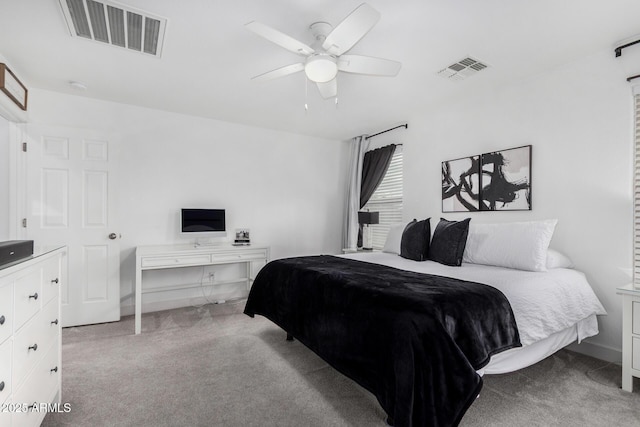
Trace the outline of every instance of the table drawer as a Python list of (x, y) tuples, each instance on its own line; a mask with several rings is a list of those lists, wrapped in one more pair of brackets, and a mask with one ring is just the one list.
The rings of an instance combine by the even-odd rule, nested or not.
[(211, 263), (211, 256), (207, 254), (202, 255), (194, 255), (170, 257), (146, 257), (141, 260), (141, 264), (142, 268), (151, 268), (155, 267), (159, 268), (168, 267), (174, 267), (194, 265), (203, 265)]
[(632, 333), (638, 335), (640, 335), (640, 302), (638, 301), (633, 301), (632, 304)]
[(35, 268), (25, 275), (18, 278), (14, 283), (14, 311), (15, 315), (14, 326), (15, 330), (19, 329), (32, 317), (41, 309), (42, 293), (41, 287), (42, 281), (42, 268)]
[(12, 349), (12, 340), (8, 340), (0, 346), (0, 403), (5, 402), (11, 393), (11, 371)]
[(263, 250), (245, 250), (234, 253), (217, 254), (213, 254), (212, 257), (213, 262), (231, 262), (238, 261), (238, 262), (254, 260), (265, 259), (266, 257), (266, 252)]
[(640, 337), (634, 337), (636, 336), (632, 337), (632, 364), (631, 362), (632, 369), (640, 371)]
[(9, 337), (11, 336), (13, 327), (13, 284), (8, 284), (0, 287), (0, 344)]

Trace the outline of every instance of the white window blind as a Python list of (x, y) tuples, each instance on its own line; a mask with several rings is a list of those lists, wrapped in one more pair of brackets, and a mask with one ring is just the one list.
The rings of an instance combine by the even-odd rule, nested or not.
[(379, 224), (372, 225), (372, 245), (373, 249), (381, 249), (384, 245), (390, 226), (397, 223), (402, 222), (403, 194), (403, 151), (401, 145), (397, 145), (388, 169), (382, 181), (362, 210), (374, 212), (379, 212)]
[(635, 149), (634, 172), (634, 283), (636, 287), (640, 286), (640, 94), (635, 94)]

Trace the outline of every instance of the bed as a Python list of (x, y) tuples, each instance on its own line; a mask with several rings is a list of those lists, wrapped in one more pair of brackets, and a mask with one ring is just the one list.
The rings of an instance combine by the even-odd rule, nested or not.
[[(582, 273), (570, 267), (570, 263), (560, 255), (561, 262), (550, 262), (548, 248), (552, 233), (548, 233), (537, 252), (525, 252), (526, 263), (544, 255), (544, 265), (535, 272), (513, 267), (513, 255), (523, 257), (512, 247), (505, 262), (504, 242), (494, 238), (504, 230), (490, 230), (490, 239), (482, 227), (469, 230), (467, 221), (467, 232), (459, 234), (465, 251), (463, 258), (459, 246), (457, 259), (452, 265), (427, 259), (420, 262), (400, 256), (401, 249), (382, 252), (362, 252), (337, 256), (298, 257), (272, 261), (257, 276), (250, 293), (245, 310), (245, 314), (265, 316), (308, 347), (335, 368), (374, 394), (388, 416), (387, 423), (397, 426), (456, 426), (480, 392), (483, 375), (511, 372), (535, 363), (574, 341), (580, 341), (598, 333), (597, 315), (607, 314)], [(491, 259), (491, 238), (501, 249), (498, 261)], [(490, 263), (510, 266), (479, 264), (488, 260), (477, 256), (480, 252), (484, 257), (488, 252)], [(518, 228), (520, 240), (526, 242), (526, 232)], [(437, 229), (429, 243), (437, 247)], [(430, 230), (423, 228), (419, 234), (430, 236)], [(540, 229), (531, 234), (539, 240)], [(505, 235), (513, 237), (513, 227)], [(387, 243), (393, 239), (391, 231)], [(407, 230), (408, 224), (398, 229)]]

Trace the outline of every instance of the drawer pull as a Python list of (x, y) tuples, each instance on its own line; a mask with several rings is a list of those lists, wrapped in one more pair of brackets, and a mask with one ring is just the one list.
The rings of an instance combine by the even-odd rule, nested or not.
[(52, 324), (58, 325), (59, 322), (58, 319), (53, 320), (55, 321), (51, 321), (51, 325)]
[(58, 370), (58, 367), (57, 366), (55, 367), (51, 369), (50, 368), (50, 372), (56, 372), (57, 374)]
[(1, 382), (0, 383), (0, 392), (4, 390), (5, 386), (5, 382), (3, 381)]
[(59, 279), (58, 278), (54, 278), (56, 279), (51, 280), (51, 284), (52, 283), (58, 284), (59, 283)]
[(34, 298), (32, 299), (37, 300), (38, 298), (38, 294), (37, 292), (32, 295), (29, 295), (28, 299), (29, 297), (29, 299)]
[(29, 350), (37, 351), (38, 347), (37, 343), (36, 342), (33, 346), (29, 346), (28, 349)]
[(0, 325), (3, 325), (5, 322), (5, 316), (3, 315), (1, 316), (0, 317)]

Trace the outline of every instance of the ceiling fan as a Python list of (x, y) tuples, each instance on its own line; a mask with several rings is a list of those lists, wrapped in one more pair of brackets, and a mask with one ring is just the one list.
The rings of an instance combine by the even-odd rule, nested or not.
[(380, 13), (364, 2), (354, 10), (341, 22), (334, 28), (326, 22), (318, 22), (311, 24), (309, 28), (315, 40), (310, 46), (264, 24), (254, 21), (247, 23), (244, 27), (260, 36), (288, 50), (305, 58), (302, 62), (289, 65), (258, 75), (251, 79), (258, 81), (270, 80), (303, 71), (308, 79), (316, 83), (322, 97), (328, 99), (337, 96), (337, 85), (336, 76), (339, 71), (350, 73), (377, 76), (396, 76), (401, 68), (401, 63), (396, 61), (366, 56), (346, 54), (359, 40), (370, 31), (380, 18)]

